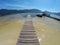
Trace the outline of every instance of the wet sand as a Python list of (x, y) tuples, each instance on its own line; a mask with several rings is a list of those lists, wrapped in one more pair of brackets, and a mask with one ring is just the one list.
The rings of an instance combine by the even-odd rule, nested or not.
[(38, 37), (40, 44), (41, 45), (60, 45), (60, 22), (58, 21), (47, 17), (39, 18), (38, 19), (37, 17), (33, 19), (33, 23)]
[(9, 19), (11, 18), (5, 16), (3, 16), (5, 17), (1, 17), (0, 24), (0, 45), (16, 45), (17, 40), (19, 36), (19, 34), (21, 30), (24, 23), (24, 19), (20, 18)]

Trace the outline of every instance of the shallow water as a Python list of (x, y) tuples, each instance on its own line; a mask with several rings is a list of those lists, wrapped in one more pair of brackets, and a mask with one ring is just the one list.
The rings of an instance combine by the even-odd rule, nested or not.
[(37, 18), (37, 17), (33, 19), (33, 23), (38, 37), (38, 39), (40, 43), (40, 45), (60, 45), (60, 21), (55, 20), (47, 17)]
[(56, 15), (52, 14), (50, 16), (60, 19), (60, 15)]
[[(38, 39), (40, 43), (40, 45), (60, 45), (60, 21), (55, 20), (51, 18), (45, 17), (41, 18), (37, 18), (35, 13), (31, 15), (34, 15), (32, 16), (33, 22), (36, 32)], [(0, 45), (16, 45), (17, 40), (20, 32), (24, 23), (24, 21), (26, 17), (29, 13), (28, 14), (22, 13), (24, 14), (19, 14), (9, 15), (1, 17), (0, 18)]]
[(5, 16), (0, 18), (1, 19), (0, 22), (0, 45), (16, 45), (17, 41), (18, 38), (21, 30), (24, 22), (24, 18), (23, 18), (18, 15), (19, 16), (13, 15), (8, 15), (10, 16)]

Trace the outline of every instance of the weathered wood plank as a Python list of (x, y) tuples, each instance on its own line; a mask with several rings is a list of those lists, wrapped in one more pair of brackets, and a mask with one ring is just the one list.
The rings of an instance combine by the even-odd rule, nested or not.
[(29, 15), (26, 20), (22, 29), (18, 40), (16, 45), (39, 45), (38, 39), (37, 38), (36, 33), (34, 29), (34, 28), (31, 17)]

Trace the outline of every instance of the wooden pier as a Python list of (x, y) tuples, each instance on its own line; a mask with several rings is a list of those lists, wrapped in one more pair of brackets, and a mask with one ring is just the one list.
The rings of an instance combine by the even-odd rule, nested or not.
[(32, 24), (32, 19), (30, 15), (28, 15), (26, 19), (22, 29), (18, 40), (16, 45), (39, 45), (39, 43), (38, 39), (36, 35), (36, 33), (34, 29), (33, 22)]

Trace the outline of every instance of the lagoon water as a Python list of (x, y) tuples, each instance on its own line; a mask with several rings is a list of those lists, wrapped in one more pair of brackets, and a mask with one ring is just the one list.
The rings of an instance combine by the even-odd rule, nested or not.
[(60, 19), (60, 15), (56, 15), (52, 14), (50, 16)]
[[(37, 14), (41, 14), (40, 13), (21, 13), (20, 12), (21, 16), (25, 17), (29, 14), (33, 17), (36, 17)], [(52, 14), (50, 16), (60, 19), (60, 15), (56, 15)]]
[[(41, 14), (39, 13), (20, 13), (18, 14), (6, 15), (11, 18), (15, 17), (19, 17), (22, 18), (20, 17), (26, 18), (28, 16), (26, 15), (31, 15), (32, 19), (34, 16), (35, 18), (37, 14)], [(60, 19), (60, 15), (56, 15), (52, 14), (50, 16)], [(0, 18), (1, 20), (1, 16)]]
[(40, 45), (60, 45), (60, 21), (58, 21), (54, 19), (47, 17), (37, 18), (37, 17), (33, 19), (33, 23), (36, 31), (37, 37), (38, 35), (38, 39), (40, 43)]
[[(40, 45), (60, 45), (60, 21), (58, 21), (54, 19), (48, 17), (44, 17), (40, 18), (36, 17), (36, 14), (41, 14), (39, 13), (22, 13), (18, 14), (14, 14), (1, 17), (0, 18), (0, 45), (16, 45), (17, 40), (19, 35), (24, 23), (25, 19), (27, 16), (27, 15), (31, 15), (32, 17), (33, 22), (36, 32), (36, 33), (38, 37), (38, 39), (40, 43)], [(55, 16), (54, 17), (60, 18), (60, 16), (59, 15), (57, 15)], [(51, 16), (53, 16), (52, 14)], [(8, 42), (8, 43), (7, 44), (7, 42)]]

